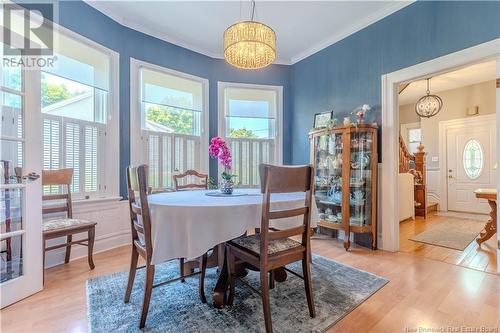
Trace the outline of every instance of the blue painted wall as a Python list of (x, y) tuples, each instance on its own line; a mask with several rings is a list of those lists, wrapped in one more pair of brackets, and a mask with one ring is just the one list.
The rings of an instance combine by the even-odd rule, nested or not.
[[(210, 83), (209, 89), (210, 137), (217, 136), (217, 81), (278, 85), (283, 86), (284, 110), (284, 124), (289, 124), (290, 120), (290, 66), (276, 65), (257, 71), (247, 71), (234, 68), (226, 64), (224, 60), (211, 58), (125, 27), (83, 2), (79, 1), (59, 1), (59, 24), (119, 53), (120, 59), (120, 193), (125, 196), (125, 169), (130, 162), (130, 57), (208, 79)], [(291, 145), (284, 145), (284, 163), (291, 163)], [(289, 126), (284, 125), (284, 142), (291, 142)], [(215, 176), (216, 161), (210, 161), (211, 176)]]
[(336, 119), (341, 119), (359, 105), (366, 104), (373, 106), (372, 112), (367, 116), (367, 121), (381, 123), (381, 75), (485, 42), (500, 37), (500, 2), (471, 2), (447, 1), (437, 2), (419, 1), (297, 63), (292, 66), (292, 111), (291, 128), (292, 164), (308, 163), (309, 157), (309, 149), (307, 135), (312, 126), (313, 114), (334, 109)]

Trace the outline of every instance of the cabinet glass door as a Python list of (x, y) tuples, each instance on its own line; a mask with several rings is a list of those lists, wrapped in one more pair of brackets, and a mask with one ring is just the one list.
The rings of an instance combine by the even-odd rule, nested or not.
[(351, 131), (350, 174), (350, 216), (349, 223), (353, 226), (361, 226), (370, 225), (371, 221), (372, 201), (372, 165), (371, 165), (373, 149), (373, 133), (365, 131)]
[(315, 175), (314, 180), (315, 192), (315, 197), (319, 213), (320, 220), (329, 223), (341, 225), (342, 221), (342, 211), (341, 207), (342, 201), (342, 153), (343, 149), (342, 134), (331, 133), (315, 137), (314, 140)]

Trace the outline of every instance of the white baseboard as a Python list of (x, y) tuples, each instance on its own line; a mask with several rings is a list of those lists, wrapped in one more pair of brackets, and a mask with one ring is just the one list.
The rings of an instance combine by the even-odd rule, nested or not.
[[(79, 206), (75, 206), (73, 216), (76, 218), (82, 218), (98, 222), (96, 228), (96, 235), (93, 254), (105, 251), (131, 243), (131, 235), (128, 201), (116, 201), (114, 202), (92, 203)], [(52, 267), (64, 263), (65, 253), (65, 248), (61, 248), (46, 252), (46, 261), (45, 268)], [(73, 245), (71, 252), (71, 261), (81, 258), (87, 257), (87, 246)], [(47, 246), (64, 243), (64, 238), (47, 241)], [(86, 238), (86, 233), (75, 235), (74, 240)]]

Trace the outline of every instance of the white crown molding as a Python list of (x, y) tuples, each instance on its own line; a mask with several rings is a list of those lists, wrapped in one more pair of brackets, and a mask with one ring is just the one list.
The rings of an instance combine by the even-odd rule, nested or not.
[(351, 35), (380, 20), (415, 2), (417, 0), (405, 0), (401, 1), (395, 1), (381, 9), (353, 24), (342, 31), (334, 34), (328, 38), (308, 49), (291, 58), (290, 63), (294, 64), (316, 53), (329, 46), (334, 44)]
[[(334, 34), (328, 38), (316, 44), (307, 50), (303, 51), (289, 59), (276, 59), (273, 64), (288, 65), (292, 65), (349, 36), (407, 6), (417, 0), (404, 0), (402, 1), (395, 1), (381, 9), (353, 24), (342, 31)], [(164, 32), (145, 27), (141, 24), (136, 22), (128, 17), (125, 17), (115, 14), (112, 8), (108, 7), (109, 2), (94, 1), (88, 0), (82, 0), (87, 4), (122, 25), (129, 28), (154, 37), (167, 42), (216, 59), (224, 59), (223, 53), (215, 53), (198, 47)]]

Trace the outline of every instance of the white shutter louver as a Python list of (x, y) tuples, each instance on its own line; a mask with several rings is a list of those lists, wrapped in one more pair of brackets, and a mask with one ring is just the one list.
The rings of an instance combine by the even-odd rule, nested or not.
[(85, 182), (84, 180), (85, 188), (85, 192), (92, 192), (97, 191), (97, 141), (98, 131), (97, 127), (87, 125), (84, 130), (85, 132), (85, 154), (84, 152), (85, 160)]
[(80, 192), (80, 131), (80, 125), (72, 123), (66, 123), (65, 126), (65, 168), (73, 168), (73, 177), (71, 189), (73, 193)]

